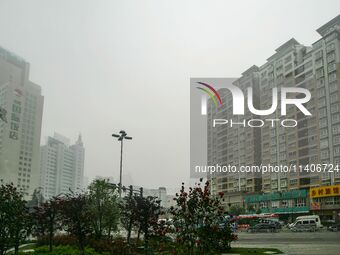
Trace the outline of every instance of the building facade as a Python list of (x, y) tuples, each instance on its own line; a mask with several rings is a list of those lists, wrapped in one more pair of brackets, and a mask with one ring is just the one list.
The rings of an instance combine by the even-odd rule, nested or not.
[(30, 198), (35, 189), (39, 187), (40, 168), (39, 164), (40, 160), (40, 145), (41, 129), (44, 99), (41, 93), (41, 87), (29, 80), (29, 63), (20, 57), (0, 47), (0, 106), (3, 116), (0, 120), (0, 184), (12, 183), (24, 192), (25, 198)]
[[(231, 128), (226, 125), (220, 125), (213, 128), (212, 123), (213, 119), (232, 119), (237, 123), (242, 122), (241, 117), (245, 119), (255, 118), (254, 116), (248, 109), (242, 117), (232, 115), (232, 96), (230, 92), (226, 90), (219, 90), (223, 102), (222, 107), (217, 109), (210, 104), (208, 106), (207, 118), (208, 142), (208, 165), (232, 165), (238, 168), (243, 165), (259, 165), (261, 161), (261, 148), (259, 147), (261, 135), (261, 130), (248, 127), (241, 127), (239, 126)], [(225, 205), (243, 205), (242, 194), (246, 192), (257, 192), (261, 190), (262, 177), (260, 173), (249, 174), (239, 173), (215, 174), (208, 177), (212, 183), (212, 193), (224, 192), (225, 196), (223, 201)], [(259, 95), (259, 86), (258, 67), (254, 65), (243, 73), (241, 77), (232, 83), (244, 92), (248, 87), (252, 87), (255, 95)], [(259, 108), (259, 97), (255, 96), (253, 99), (255, 108)]]
[(42, 193), (45, 199), (49, 199), (57, 195), (69, 193), (70, 191), (77, 192), (83, 191), (82, 190), (87, 187), (83, 187), (84, 173), (84, 159), (85, 151), (81, 136), (79, 135), (78, 139), (74, 145), (69, 145), (69, 139), (58, 134), (55, 134), (54, 137), (48, 137), (46, 145), (41, 146), (41, 173), (40, 184), (42, 189)]
[(168, 201), (167, 196), (167, 191), (165, 187), (160, 187), (157, 189), (151, 189), (143, 188), (143, 196), (147, 197), (149, 196), (158, 198), (161, 202), (160, 203), (161, 206), (166, 208), (168, 207), (167, 202)]
[[(289, 40), (276, 49), (274, 54), (268, 58), (264, 64), (258, 67), (254, 66), (247, 70), (242, 75), (234, 84), (244, 90), (245, 87), (253, 87), (254, 107), (257, 103), (258, 109), (269, 109), (273, 103), (273, 88), (278, 88), (280, 99), (280, 87), (295, 87), (308, 89), (311, 94), (311, 100), (304, 105), (313, 115), (305, 116), (293, 105), (287, 107), (287, 116), (281, 116), (280, 103), (276, 111), (270, 115), (266, 115), (265, 119), (292, 119), (297, 120), (297, 126), (293, 128), (286, 128), (279, 125), (272, 126), (266, 125), (260, 128), (239, 127), (231, 128), (226, 125), (216, 128), (211, 128), (211, 121), (215, 118), (230, 119), (232, 98), (225, 98), (227, 103), (218, 110), (211, 107), (208, 117), (208, 165), (220, 164), (245, 165), (251, 164), (256, 165), (296, 165), (305, 167), (314, 164), (331, 164), (335, 165), (340, 163), (340, 89), (339, 85), (340, 69), (340, 14), (318, 29), (321, 38), (310, 46), (303, 45), (293, 38)], [(251, 200), (248, 195), (256, 196), (256, 200), (260, 199), (257, 208), (270, 204), (263, 210), (281, 211), (275, 207), (284, 208), (295, 208), (296, 204), (300, 209), (289, 210), (290, 212), (303, 213), (307, 207), (311, 211), (311, 203), (315, 203), (308, 195), (312, 188), (335, 185), (340, 184), (340, 171), (322, 173), (306, 171), (306, 169), (300, 172), (262, 174), (258, 182), (256, 176), (249, 175), (243, 176), (239, 174), (235, 176), (222, 175), (209, 177), (213, 185), (212, 190), (215, 194), (221, 191), (226, 193), (226, 205), (238, 204), (247, 207)], [(289, 202), (282, 199), (260, 201), (263, 194), (272, 194), (268, 197), (277, 197), (277, 194), (287, 194), (298, 191), (305, 192), (303, 196), (293, 199)], [(246, 113), (245, 119), (253, 118)], [(260, 129), (259, 133), (255, 133), (254, 129)], [(288, 203), (291, 207), (284, 207)]]
[(333, 219), (339, 221), (340, 219), (340, 185), (330, 185), (322, 186), (324, 185), (316, 187), (310, 188), (309, 194), (310, 202), (310, 209), (312, 213), (318, 214), (323, 218), (329, 219)]

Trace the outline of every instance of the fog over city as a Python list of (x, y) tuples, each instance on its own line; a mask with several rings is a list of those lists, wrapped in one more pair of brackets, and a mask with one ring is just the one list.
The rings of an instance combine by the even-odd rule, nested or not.
[(30, 80), (40, 85), (45, 98), (43, 115), (41, 144), (56, 131), (72, 139), (73, 144), (82, 133), (85, 150), (85, 175), (91, 179), (97, 176), (113, 176), (117, 182), (119, 177), (120, 144), (110, 136), (124, 129), (134, 139), (125, 142), (123, 172), (131, 177), (133, 184), (150, 188), (167, 187), (171, 193), (182, 181), (189, 182), (189, 77), (238, 77), (245, 70), (254, 64), (260, 65), (283, 43), (293, 37), (300, 43), (308, 45), (320, 38), (315, 29), (339, 14), (340, 9), (339, 0), (330, 0), (321, 5), (316, 1), (276, 1), (275, 7), (272, 1), (182, 1), (130, 1), (91, 1), (87, 0), (59, 1), (34, 0), (28, 1), (0, 0), (0, 46), (21, 56), (30, 64)]

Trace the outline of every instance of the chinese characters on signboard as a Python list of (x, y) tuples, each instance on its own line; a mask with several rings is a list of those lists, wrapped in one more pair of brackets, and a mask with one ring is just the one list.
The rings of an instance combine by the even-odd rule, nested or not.
[(1, 120), (6, 123), (7, 123), (7, 116), (6, 118), (7, 113), (6, 109), (5, 109), (1, 107), (0, 108), (0, 120)]
[(333, 186), (324, 186), (312, 188), (310, 188), (310, 198), (330, 197), (333, 196), (340, 196), (340, 185), (335, 185)]
[(21, 102), (17, 100), (14, 100), (12, 107), (12, 112), (10, 125), (10, 129), (9, 138), (10, 138), (14, 140), (18, 140), (19, 136), (20, 117), (21, 111)]

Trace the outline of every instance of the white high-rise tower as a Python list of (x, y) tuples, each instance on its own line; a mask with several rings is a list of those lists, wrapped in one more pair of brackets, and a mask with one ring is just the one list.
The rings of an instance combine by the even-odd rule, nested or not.
[(39, 187), (39, 181), (40, 169), (39, 165), (41, 128), (44, 98), (41, 94), (41, 87), (29, 81), (29, 63), (20, 57), (0, 47), (0, 107), (2, 118), (0, 118), (0, 184), (12, 183), (24, 192), (26, 198), (33, 194), (34, 190)]
[(79, 135), (78, 139), (74, 145), (69, 146), (69, 139), (59, 134), (56, 134), (52, 137), (48, 137), (47, 144), (41, 147), (41, 184), (43, 197), (47, 199), (60, 194), (70, 193), (70, 191), (79, 192), (83, 190), (84, 168), (84, 154), (85, 150), (83, 146), (81, 135)]

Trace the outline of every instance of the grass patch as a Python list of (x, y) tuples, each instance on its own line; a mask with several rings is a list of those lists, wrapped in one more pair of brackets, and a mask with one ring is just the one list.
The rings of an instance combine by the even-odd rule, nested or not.
[[(238, 254), (242, 255), (247, 254), (266, 255), (275, 254), (282, 254), (282, 252), (280, 250), (272, 248), (230, 248), (232, 249), (225, 254), (229, 254), (228, 253), (234, 254)], [(274, 252), (272, 253), (264, 253), (266, 252)]]

